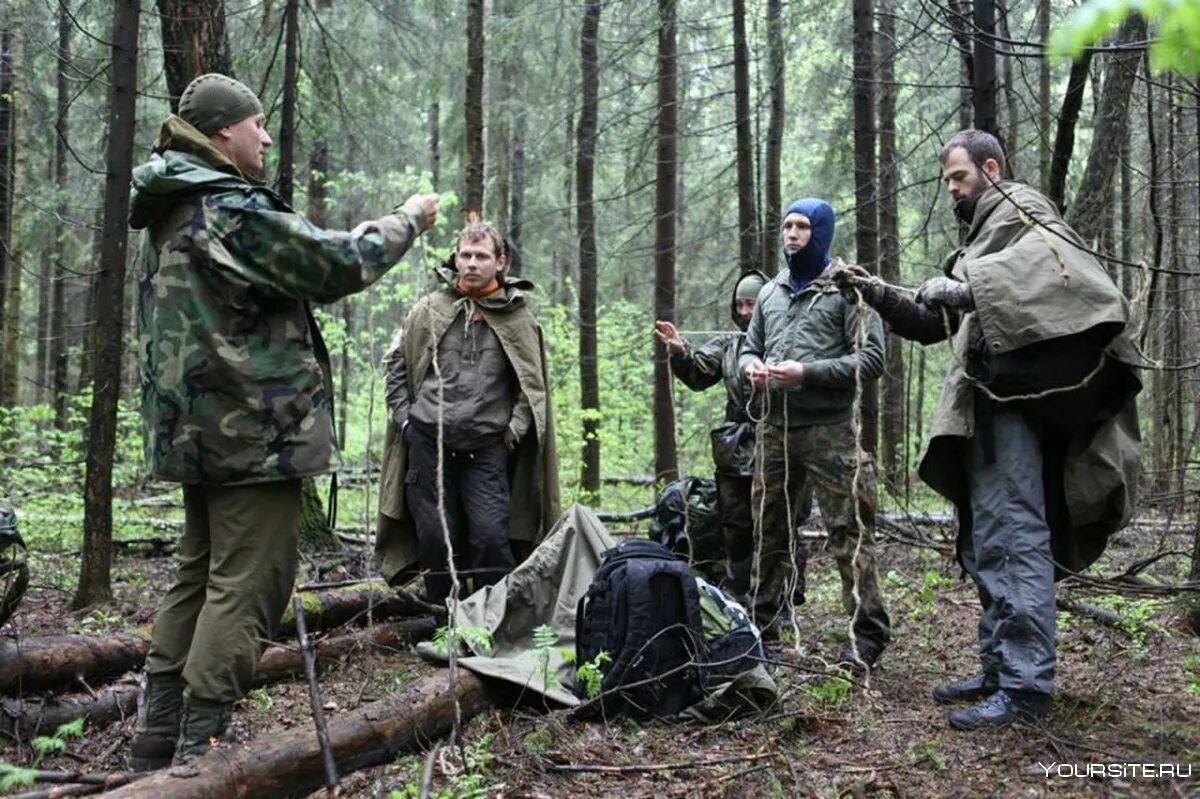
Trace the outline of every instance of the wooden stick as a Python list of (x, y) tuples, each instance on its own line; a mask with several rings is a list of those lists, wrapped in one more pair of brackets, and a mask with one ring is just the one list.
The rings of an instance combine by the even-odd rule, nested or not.
[(317, 681), (314, 654), (307, 635), (302, 601), (299, 596), (293, 596), (293, 603), (297, 632), (304, 663), (304, 669), (308, 684), (310, 701), (318, 740), (322, 755), (325, 775), (325, 783), (327, 795), (335, 798), (338, 794), (338, 776), (329, 741), (319, 687)]
[(729, 756), (664, 764), (642, 764), (620, 765), (592, 764), (565, 764), (543, 763), (543, 768), (554, 772), (583, 773), (588, 772), (621, 774), (626, 773), (641, 773), (707, 767), (737, 763), (750, 762), (775, 756), (768, 752), (753, 754)]

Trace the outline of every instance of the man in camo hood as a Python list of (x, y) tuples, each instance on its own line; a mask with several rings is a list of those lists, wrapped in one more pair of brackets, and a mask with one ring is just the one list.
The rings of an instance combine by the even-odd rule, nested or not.
[(726, 572), (723, 587), (740, 598), (748, 593), (753, 559), (753, 518), (751, 502), (751, 489), (755, 443), (754, 426), (747, 409), (751, 390), (739, 366), (747, 326), (754, 311), (756, 299), (767, 279), (762, 273), (752, 270), (741, 275), (735, 284), (730, 305), (730, 316), (740, 332), (730, 332), (713, 338), (698, 348), (682, 338), (673, 323), (666, 321), (655, 321), (655, 335), (668, 349), (672, 371), (690, 390), (701, 391), (723, 381), (726, 391), (726, 405), (724, 421), (712, 429), (711, 435)]
[(146, 663), (147, 691), (130, 756), (136, 768), (153, 768), (198, 757), (227, 732), (233, 703), (247, 692), (264, 645), (272, 636), (288, 601), (297, 568), (301, 478), (333, 471), (339, 466), (332, 422), (329, 358), (309, 303), (331, 302), (365, 288), (385, 274), (437, 216), (437, 195), (413, 196), (395, 211), (346, 231), (322, 230), (291, 210), (277, 194), (261, 184), (264, 151), (271, 145), (260, 103), (246, 86), (222, 74), (196, 77), (180, 97), (179, 112), (164, 121), (149, 162), (134, 170), (130, 225), (143, 233), (137, 324), (146, 461), (152, 478), (183, 483), (185, 522), (175, 579), (159, 610)]

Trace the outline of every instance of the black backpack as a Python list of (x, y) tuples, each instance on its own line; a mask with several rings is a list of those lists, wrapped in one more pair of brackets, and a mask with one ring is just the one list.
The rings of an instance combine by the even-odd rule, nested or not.
[[(643, 539), (631, 539), (606, 552), (586, 594), (578, 602), (576, 618), (576, 665), (592, 662), (601, 651), (608, 653), (611, 660), (601, 666), (602, 676), (599, 697), (580, 708), (581, 715), (618, 716), (624, 714), (648, 716), (670, 716), (681, 711), (702, 697), (701, 664), (707, 659), (697, 582), (687, 565), (660, 543)], [(581, 699), (588, 700), (582, 685), (575, 688)]]
[(712, 478), (686, 477), (667, 484), (656, 499), (654, 517), (647, 537), (662, 544), (691, 564), (692, 568), (710, 581), (719, 583), (725, 576), (725, 556), (720, 511), (718, 504), (716, 481)]

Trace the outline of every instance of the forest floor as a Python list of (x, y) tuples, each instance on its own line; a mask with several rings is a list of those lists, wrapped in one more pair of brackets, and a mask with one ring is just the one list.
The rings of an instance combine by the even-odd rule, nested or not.
[[(1132, 598), (1081, 585), (1065, 589), (1071, 598), (1116, 611), (1122, 621), (1116, 627), (1069, 613), (1059, 612), (1057, 694), (1052, 715), (1044, 724), (968, 734), (951, 731), (929, 692), (937, 682), (975, 671), (977, 599), (946, 553), (885, 540), (878, 556), (895, 639), (866, 684), (851, 684), (826, 667), (846, 638), (833, 555), (815, 545), (809, 561), (809, 601), (798, 613), (800, 640), (771, 645), (771, 658), (786, 663), (773, 670), (781, 692), (779, 704), (761, 716), (711, 725), (632, 722), (585, 723), (531, 708), (495, 709), (463, 724), (465, 770), (459, 756), (439, 757), (434, 764), (431, 797), (769, 796), (876, 797), (1023, 796), (1200, 796), (1200, 639), (1186, 633), (1177, 599)], [(148, 628), (158, 596), (169, 580), (170, 558), (121, 553), (114, 568), (115, 605), (83, 615), (66, 611), (69, 593), (44, 575), (73, 575), (74, 555), (40, 555), (35, 563), (33, 584), (14, 623), (22, 636)], [(350, 711), (437, 669), (409, 651), (360, 654), (321, 673), (320, 684), (328, 715)], [(242, 743), (269, 736), (272, 730), (312, 726), (306, 684), (301, 679), (256, 689), (237, 708), (233, 730)], [(39, 767), (95, 773), (125, 771), (132, 718), (71, 739), (64, 752), (47, 756)], [(417, 797), (427, 757), (416, 751), (388, 765), (342, 775), (342, 797)], [(1100, 572), (1113, 576), (1155, 551), (1186, 549), (1189, 533), (1143, 528), (1125, 532), (1101, 561)], [(1133, 773), (1092, 779), (1070, 776), (1096, 764), (1172, 764), (1192, 778), (1147, 778)], [(1162, 582), (1180, 582), (1186, 558), (1166, 557), (1142, 573)], [(30, 753), (8, 744), (0, 753), (3, 760), (28, 764)], [(620, 766), (624, 769), (567, 771), (567, 765)]]

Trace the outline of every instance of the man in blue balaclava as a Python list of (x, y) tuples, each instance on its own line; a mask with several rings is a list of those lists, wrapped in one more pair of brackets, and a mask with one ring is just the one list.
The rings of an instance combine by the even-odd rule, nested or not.
[[(883, 326), (874, 311), (867, 311), (865, 342), (856, 348), (859, 325), (858, 308), (846, 300), (827, 276), (835, 224), (834, 210), (822, 199), (801, 199), (788, 208), (780, 231), (787, 268), (763, 287), (748, 328), (740, 364), (755, 390), (766, 392), (764, 413), (757, 435), (760, 445), (753, 486), (757, 566), (752, 577), (751, 596), (755, 618), (768, 633), (790, 625), (785, 599), (804, 595), (805, 544), (795, 535), (795, 525), (801, 518), (805, 482), (811, 480), (841, 576), (843, 604), (852, 618), (853, 638), (841, 653), (840, 663), (857, 670), (872, 667), (890, 640), (890, 622), (883, 605), (874, 555), (875, 476), (869, 457), (861, 453), (851, 424), (856, 382), (873, 380), (882, 373), (884, 362)], [(859, 473), (858, 491), (853, 490), (856, 469)], [(857, 492), (859, 513), (856, 520), (854, 497)]]

